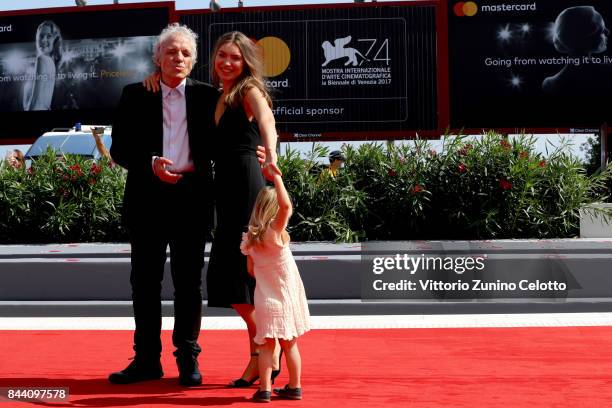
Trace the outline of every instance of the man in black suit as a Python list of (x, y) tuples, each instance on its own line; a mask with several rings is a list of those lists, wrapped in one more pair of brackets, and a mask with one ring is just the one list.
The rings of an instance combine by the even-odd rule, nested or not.
[(201, 280), (204, 257), (205, 238), (208, 232), (212, 202), (211, 167), (204, 139), (210, 136), (218, 92), (209, 85), (188, 78), (196, 59), (196, 34), (184, 26), (170, 24), (160, 35), (154, 51), (154, 59), (160, 70), (162, 92), (149, 92), (140, 84), (131, 84), (124, 88), (113, 126), (111, 154), (114, 161), (128, 171), (124, 200), (124, 222), (128, 230), (131, 246), (131, 281), (135, 324), (134, 342), (135, 358), (125, 369), (108, 376), (111, 383), (124, 384), (160, 378), (164, 375), (160, 364), (161, 346), (161, 287), (168, 244), (171, 252), (171, 273), (175, 290), (174, 295), (175, 324), (172, 336), (181, 384), (188, 386), (199, 385), (202, 381), (198, 367), (197, 356), (201, 350), (197, 341), (200, 329), (202, 305)]

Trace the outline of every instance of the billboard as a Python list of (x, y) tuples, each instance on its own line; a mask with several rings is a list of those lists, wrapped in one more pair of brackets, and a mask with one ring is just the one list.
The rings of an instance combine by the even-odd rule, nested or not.
[(605, 1), (484, 0), (466, 1), (451, 0), (448, 4), (448, 28), (450, 96), (450, 120), (452, 128), (531, 128), (578, 127), (597, 128), (612, 117), (608, 101), (612, 85), (612, 48), (608, 45), (609, 27), (612, 22), (612, 3)]
[(406, 5), (357, 7), (336, 5), (332, 7), (281, 8), (245, 9), (241, 12), (197, 13), (189, 12), (179, 19), (200, 34), (200, 61), (194, 70), (192, 77), (209, 82), (210, 53), (217, 38), (228, 31), (242, 31), (260, 45), (264, 52), (266, 81), (272, 92), (277, 126), (287, 140), (312, 139), (333, 139), (335, 132), (349, 132), (353, 140), (392, 131), (396, 132), (432, 129), (437, 129), (435, 5)]
[(118, 102), (123, 86), (141, 80), (154, 69), (152, 58), (152, 48), (157, 35), (168, 24), (170, 11), (166, 3), (162, 6), (143, 8), (80, 8), (54, 13), (36, 14), (0, 15), (0, 119), (4, 119), (0, 132), (1, 138), (15, 138), (36, 136), (54, 126), (72, 126), (76, 121), (85, 122), (93, 120), (97, 123), (110, 123), (113, 111)]

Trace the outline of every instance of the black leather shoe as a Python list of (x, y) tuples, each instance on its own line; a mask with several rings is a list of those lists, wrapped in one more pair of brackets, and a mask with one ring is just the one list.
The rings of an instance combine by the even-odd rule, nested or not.
[(283, 388), (279, 388), (273, 389), (274, 394), (275, 394), (281, 398), (288, 399), (297, 400), (301, 400), (302, 398), (302, 388), (290, 388), (288, 384)]
[(271, 402), (271, 392), (269, 391), (265, 391), (259, 390), (254, 393), (252, 397), (252, 401), (257, 402), (263, 403), (267, 403)]
[(202, 378), (197, 360), (197, 358), (192, 356), (188, 356), (186, 357), (179, 357), (176, 359), (179, 372), (179, 380), (180, 384), (187, 387), (201, 385), (202, 383)]
[[(246, 388), (251, 386), (259, 379), (259, 375), (256, 375), (256, 376), (248, 380), (247, 379), (239, 378), (232, 381), (228, 384), (229, 389), (230, 388)], [(253, 353), (251, 353), (250, 358), (253, 359), (257, 359), (259, 355), (258, 351)], [(272, 384), (274, 384), (274, 380), (275, 376), (273, 371), (272, 378)]]
[(129, 384), (143, 381), (160, 379), (163, 375), (162, 367), (159, 361), (146, 361), (134, 359), (124, 370), (110, 374), (108, 378), (109, 381), (114, 384)]

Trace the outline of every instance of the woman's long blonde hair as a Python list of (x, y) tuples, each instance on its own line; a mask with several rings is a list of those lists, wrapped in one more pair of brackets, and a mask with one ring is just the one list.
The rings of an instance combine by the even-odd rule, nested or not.
[(49, 55), (57, 66), (62, 60), (62, 41), (61, 32), (58, 26), (54, 22), (49, 20), (45, 20), (37, 26), (36, 37), (36, 41), (37, 55), (41, 55), (44, 54), (41, 47), (40, 42), (40, 34), (45, 27), (49, 28), (53, 36), (52, 45), (52, 49)]
[(263, 243), (262, 242), (266, 232), (270, 226), (271, 223), (278, 213), (279, 209), (279, 206), (275, 189), (268, 186), (261, 189), (256, 199), (250, 219), (248, 229), (246, 243), (247, 247)]
[(254, 87), (260, 90), (270, 107), (272, 107), (272, 101), (262, 76), (263, 68), (263, 58), (261, 48), (244, 34), (238, 31), (233, 31), (224, 34), (217, 39), (212, 56), (211, 71), (212, 82), (215, 87), (220, 88), (222, 84), (215, 68), (215, 60), (220, 47), (227, 43), (231, 43), (235, 45), (240, 49), (244, 62), (242, 75), (236, 81), (231, 90), (228, 90), (228, 94), (225, 101), (228, 106), (235, 107), (241, 103), (248, 90)]

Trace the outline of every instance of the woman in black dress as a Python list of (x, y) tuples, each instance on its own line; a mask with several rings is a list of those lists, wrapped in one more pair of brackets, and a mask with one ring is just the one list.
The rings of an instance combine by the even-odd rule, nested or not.
[(215, 45), (211, 67), (213, 85), (223, 89), (215, 110), (216, 133), (213, 138), (214, 151), (217, 222), (207, 275), (208, 307), (232, 307), (245, 321), (249, 335), (251, 358), (241, 377), (228, 385), (238, 387), (250, 386), (258, 377), (258, 353), (253, 338), (256, 332), (253, 301), (255, 281), (247, 272), (246, 257), (239, 252), (242, 233), (246, 231), (253, 206), (257, 195), (265, 183), (256, 153), (258, 145), (263, 145), (266, 151), (266, 163), (277, 163), (276, 148), (277, 136), (270, 97), (262, 78), (262, 60), (258, 46), (241, 32), (230, 32), (221, 36)]

